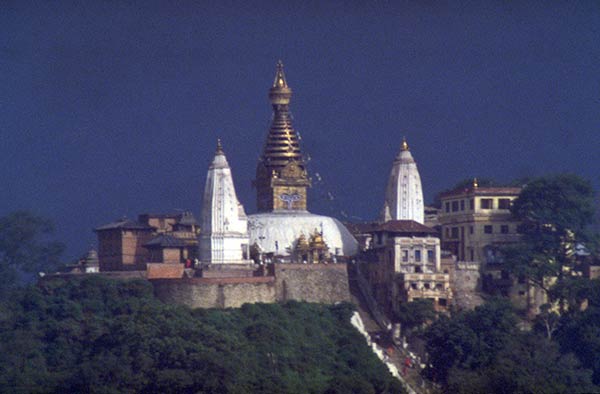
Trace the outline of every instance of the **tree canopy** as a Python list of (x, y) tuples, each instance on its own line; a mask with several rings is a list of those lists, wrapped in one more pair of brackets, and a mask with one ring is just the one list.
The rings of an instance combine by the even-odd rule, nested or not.
[(0, 218), (0, 292), (17, 284), (19, 279), (19, 273), (36, 273), (40, 271), (53, 271), (57, 266), (64, 247), (62, 243), (48, 239), (54, 229), (51, 221), (26, 211), (17, 211)]
[(522, 241), (504, 248), (506, 268), (516, 276), (526, 278), (534, 284), (547, 291), (552, 301), (559, 301), (562, 306), (569, 299), (574, 299), (582, 283), (574, 274), (577, 269), (577, 259), (574, 252), (577, 245), (590, 241), (588, 226), (594, 222), (595, 212), (594, 204), (595, 194), (590, 182), (573, 175), (554, 175), (531, 180), (523, 189), (519, 196), (514, 202), (511, 210), (516, 219), (520, 221), (519, 231)]
[(93, 276), (66, 280), (58, 278), (45, 279), (37, 286), (18, 290), (9, 302), (0, 303), (0, 393), (230, 393), (402, 393), (403, 389), (371, 351), (365, 340), (349, 322), (354, 308), (348, 303), (331, 306), (294, 302), (283, 304), (247, 304), (238, 309), (216, 310), (194, 310), (181, 306), (163, 304), (153, 296), (151, 284), (144, 281), (116, 282)]
[(425, 334), (427, 351), (430, 356), (431, 368), (427, 371), (430, 377), (442, 385), (444, 392), (451, 393), (588, 393), (599, 393), (600, 388), (592, 383), (590, 370), (581, 367), (578, 359), (566, 352), (560, 352), (557, 344), (533, 332), (520, 331), (517, 327), (517, 318), (508, 301), (502, 300), (494, 300), (476, 308), (472, 311), (458, 313), (450, 317), (443, 317), (432, 324)]

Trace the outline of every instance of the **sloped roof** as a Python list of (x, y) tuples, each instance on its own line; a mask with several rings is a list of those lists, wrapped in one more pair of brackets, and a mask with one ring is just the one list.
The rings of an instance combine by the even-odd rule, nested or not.
[(446, 198), (450, 197), (467, 195), (488, 196), (515, 196), (519, 195), (522, 189), (518, 187), (468, 187), (466, 188), (461, 188), (446, 192), (440, 194), (440, 198)]
[(382, 223), (374, 222), (365, 222), (357, 223), (343, 222), (344, 225), (348, 230), (351, 234), (355, 235), (366, 234), (371, 232), (377, 228)]
[(392, 220), (381, 224), (372, 230), (372, 232), (387, 232), (407, 234), (412, 234), (416, 233), (421, 234), (437, 234), (436, 230), (412, 220)]
[(185, 247), (189, 245), (188, 239), (179, 238), (163, 233), (158, 235), (142, 246), (146, 247), (173, 248)]
[(146, 230), (150, 231), (155, 229), (149, 225), (125, 218), (119, 220), (100, 226), (94, 229), (94, 231), (100, 231), (116, 229), (127, 229)]
[(193, 225), (197, 225), (197, 221), (194, 216), (192, 212), (186, 211), (179, 215), (178, 222), (176, 223), (183, 225), (187, 225), (191, 226)]

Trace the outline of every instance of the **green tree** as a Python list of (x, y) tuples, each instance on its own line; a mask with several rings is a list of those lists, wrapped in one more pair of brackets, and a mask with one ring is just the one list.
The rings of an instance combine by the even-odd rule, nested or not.
[[(556, 343), (533, 332), (522, 332), (517, 327), (517, 319), (511, 305), (506, 300), (495, 300), (467, 312), (461, 312), (449, 318), (444, 316), (432, 324), (425, 334), (427, 351), (430, 355), (431, 368), (427, 371), (432, 378), (442, 384), (443, 392), (452, 393), (561, 393), (567, 392), (580, 393), (597, 393), (600, 389), (591, 382), (592, 371), (582, 368), (578, 360), (570, 354), (560, 353)], [(593, 360), (597, 359), (595, 346), (585, 354)]]
[(50, 220), (35, 215), (26, 211), (17, 211), (0, 218), (0, 289), (6, 289), (14, 286), (19, 281), (19, 273), (36, 273), (42, 271), (50, 271), (56, 268), (64, 248), (62, 243), (47, 239), (53, 232), (53, 226)]
[(426, 299), (417, 299), (407, 303), (402, 303), (399, 308), (396, 318), (401, 322), (403, 331), (407, 332), (421, 326), (426, 323), (435, 320), (436, 314), (432, 300)]
[(584, 243), (590, 239), (588, 231), (589, 225), (593, 223), (595, 214), (594, 203), (595, 194), (590, 182), (574, 175), (556, 175), (534, 179), (525, 186), (511, 208), (513, 215), (520, 221), (519, 232), (521, 236), (520, 242), (504, 248), (506, 268), (516, 276), (525, 278), (548, 293), (552, 301), (558, 301), (563, 308), (567, 300), (577, 296), (571, 293), (578, 291), (579, 285), (572, 282), (577, 263), (574, 248), (579, 243)]

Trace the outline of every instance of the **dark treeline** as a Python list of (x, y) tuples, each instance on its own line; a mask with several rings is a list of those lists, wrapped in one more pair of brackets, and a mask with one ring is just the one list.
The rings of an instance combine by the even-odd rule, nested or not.
[(330, 306), (293, 302), (282, 304), (246, 304), (241, 309), (219, 310), (194, 310), (184, 307), (163, 304), (153, 296), (151, 285), (144, 281), (116, 282), (96, 277), (81, 279), (51, 279), (34, 286), (16, 290), (0, 304), (0, 392), (11, 393), (384, 393), (402, 392), (402, 388), (367, 346), (365, 340), (349, 323), (353, 307), (349, 304)]
[(600, 282), (594, 280), (595, 291), (590, 293), (590, 303), (587, 309), (568, 312), (552, 323), (555, 335), (548, 337), (548, 315), (539, 315), (532, 330), (523, 330), (518, 327), (518, 318), (509, 302), (505, 300), (493, 300), (471, 311), (455, 313), (450, 317), (441, 317), (424, 332), (427, 343), (427, 350), (430, 355), (431, 368), (425, 371), (429, 378), (440, 383), (446, 393), (600, 393)]

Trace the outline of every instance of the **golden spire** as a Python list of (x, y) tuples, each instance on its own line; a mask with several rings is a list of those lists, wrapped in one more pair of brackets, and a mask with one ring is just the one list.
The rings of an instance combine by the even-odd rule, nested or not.
[(279, 60), (276, 67), (275, 81), (269, 91), (269, 98), (272, 104), (274, 113), (272, 122), (263, 151), (262, 159), (267, 167), (271, 170), (278, 170), (282, 168), (291, 161), (295, 161), (301, 165), (304, 163), (299, 143), (299, 138), (293, 127), (291, 116), (288, 106), (292, 95), (292, 90), (288, 87), (283, 68), (283, 63)]
[(287, 87), (287, 83), (285, 77), (285, 75), (283, 69), (283, 64), (281, 60), (279, 60), (276, 66), (277, 67), (276, 72), (276, 73), (273, 85), (274, 88), (282, 88)]
[(288, 87), (283, 68), (283, 63), (279, 60), (276, 67), (276, 73), (273, 85), (269, 91), (269, 98), (273, 106), (280, 105), (288, 105), (290, 101), (292, 94), (292, 90)]
[(401, 150), (404, 151), (408, 151), (409, 149), (409, 147), (406, 140), (406, 137), (403, 137), (402, 145), (401, 146)]
[(224, 153), (220, 138), (218, 138), (217, 141), (217, 145), (215, 155), (223, 155)]

